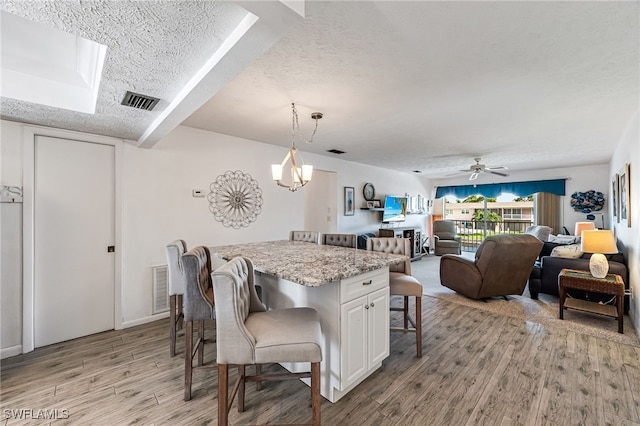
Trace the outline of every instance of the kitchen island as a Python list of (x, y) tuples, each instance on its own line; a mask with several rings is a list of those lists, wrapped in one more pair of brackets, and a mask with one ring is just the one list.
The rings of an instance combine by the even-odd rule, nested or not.
[[(319, 313), (323, 336), (323, 360), (321, 364), (321, 394), (331, 402), (336, 402), (378, 368), (389, 353), (389, 265), (406, 261), (405, 256), (303, 242), (285, 240), (212, 247), (210, 251), (228, 260), (237, 256), (245, 256), (253, 261), (256, 274), (256, 284), (261, 286), (263, 302), (270, 309), (307, 306), (316, 309)], [(308, 371), (308, 365), (283, 363), (284, 367), (292, 371)]]

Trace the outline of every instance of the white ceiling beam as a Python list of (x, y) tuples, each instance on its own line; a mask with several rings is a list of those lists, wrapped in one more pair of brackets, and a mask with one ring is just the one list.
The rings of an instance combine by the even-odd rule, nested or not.
[(282, 37), (290, 27), (304, 18), (304, 2), (266, 1), (262, 2), (238, 1), (237, 4), (247, 10), (247, 14), (228, 38), (202, 68), (197, 72), (157, 119), (156, 118), (134, 145), (143, 148), (151, 148), (217, 93), (229, 82), (239, 74)]

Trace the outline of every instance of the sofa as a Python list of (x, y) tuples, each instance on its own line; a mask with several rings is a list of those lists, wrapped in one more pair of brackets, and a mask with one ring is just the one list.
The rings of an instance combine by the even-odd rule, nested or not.
[[(529, 291), (532, 299), (538, 299), (539, 293), (548, 294), (558, 296), (558, 275), (563, 268), (589, 271), (589, 267), (590, 253), (585, 253), (577, 258), (560, 257), (551, 255), (553, 248), (560, 245), (545, 241), (538, 260), (535, 264), (529, 278)], [(621, 276), (625, 284), (625, 288), (629, 288), (627, 269), (624, 262), (624, 256), (620, 253), (605, 256), (609, 262), (609, 273), (617, 274)], [(610, 304), (614, 302), (614, 296), (575, 290), (570, 290), (567, 296), (597, 302), (608, 303)]]

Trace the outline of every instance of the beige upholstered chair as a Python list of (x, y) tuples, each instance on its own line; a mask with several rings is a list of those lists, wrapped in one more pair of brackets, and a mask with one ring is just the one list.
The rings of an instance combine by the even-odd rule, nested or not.
[(440, 276), (441, 284), (452, 289), (461, 294), (473, 299), (478, 299), (515, 294), (522, 294), (537, 257), (544, 244), (534, 236), (525, 234), (503, 234), (488, 236), (479, 246), (473, 261), (460, 256), (450, 255), (444, 255), (440, 262)]
[[(392, 327), (390, 331), (397, 331), (406, 333), (411, 332), (416, 334), (417, 357), (422, 357), (422, 293), (423, 287), (411, 274), (411, 265), (410, 261), (411, 251), (411, 240), (407, 238), (380, 237), (367, 239), (367, 250), (404, 255), (407, 256), (407, 260), (397, 265), (390, 265), (389, 282), (390, 280), (390, 296), (398, 295), (403, 297), (403, 304), (401, 308), (396, 308), (392, 307), (390, 311), (399, 311), (403, 312), (403, 328), (396, 328)], [(412, 318), (409, 313), (409, 296), (415, 297), (415, 318)], [(413, 328), (408, 328), (410, 322)]]
[[(248, 258), (237, 257), (215, 271), (212, 275), (214, 293), (217, 304), (217, 353), (218, 375), (218, 424), (226, 426), (228, 422), (228, 413), (234, 398), (238, 393), (238, 412), (244, 411), (244, 390), (246, 381), (260, 382), (267, 380), (294, 379), (311, 377), (312, 425), (320, 425), (320, 363), (322, 359), (320, 322), (317, 312), (310, 308), (295, 308), (267, 310), (258, 297), (254, 285), (254, 271), (252, 262)], [(245, 366), (253, 364), (276, 363), (281, 362), (311, 362), (311, 372), (268, 375), (257, 374), (253, 376), (247, 376)], [(238, 378), (230, 398), (228, 392), (228, 370), (230, 365), (238, 365)]]
[(170, 303), (170, 356), (175, 356), (176, 352), (176, 337), (177, 331), (182, 324), (183, 316), (183, 296), (185, 287), (181, 260), (181, 256), (186, 252), (186, 243), (182, 240), (176, 240), (166, 245), (166, 253), (168, 268), (169, 299)]
[(345, 247), (356, 248), (357, 240), (357, 236), (354, 234), (322, 234), (322, 245), (329, 245)]
[(454, 221), (450, 220), (437, 220), (433, 222), (434, 249), (434, 253), (439, 256), (446, 254), (461, 254), (461, 237), (456, 234), (456, 226)]
[[(225, 261), (216, 256), (212, 257), (208, 248), (203, 246), (193, 248), (181, 257), (185, 283), (184, 304), (185, 338), (185, 401), (191, 400), (192, 376), (194, 368), (213, 368), (213, 366), (204, 366), (204, 346), (205, 342), (204, 333), (205, 320), (215, 320), (216, 314), (211, 278), (212, 266), (217, 267), (226, 263)], [(198, 338), (194, 346), (193, 339), (193, 326), (195, 322), (198, 327)], [(198, 357), (197, 366), (193, 367), (193, 359), (197, 353)]]
[(315, 231), (290, 231), (290, 235), (289, 239), (292, 241), (298, 241), (309, 242), (318, 244), (320, 241), (320, 233)]

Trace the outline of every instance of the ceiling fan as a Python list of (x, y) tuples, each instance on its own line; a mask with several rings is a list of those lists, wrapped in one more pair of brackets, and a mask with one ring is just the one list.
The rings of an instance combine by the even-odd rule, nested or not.
[(505, 166), (487, 167), (483, 164), (480, 163), (481, 158), (477, 157), (479, 158), (474, 158), (476, 164), (470, 166), (469, 169), (461, 170), (459, 172), (470, 173), (469, 180), (472, 181), (476, 179), (480, 173), (489, 173), (505, 177), (509, 175), (507, 174), (495, 171), (498, 170), (505, 170), (508, 168)]

